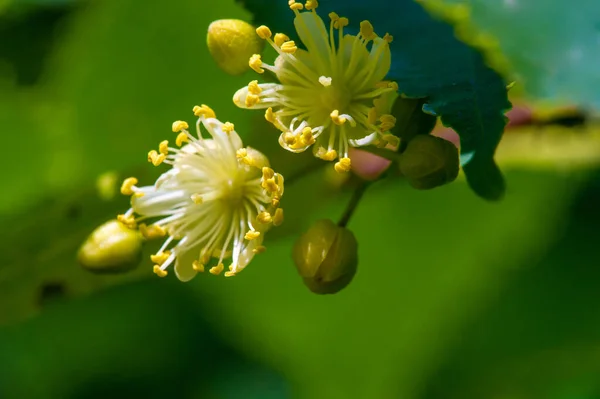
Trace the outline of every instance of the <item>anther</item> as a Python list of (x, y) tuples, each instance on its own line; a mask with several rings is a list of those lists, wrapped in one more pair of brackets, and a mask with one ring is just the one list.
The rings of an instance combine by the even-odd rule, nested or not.
[(260, 55), (259, 54), (255, 54), (250, 57), (249, 62), (249, 66), (255, 71), (260, 74), (264, 73), (264, 69), (260, 67), (262, 66), (262, 60)]
[(277, 47), (281, 47), (281, 45), (285, 42), (289, 41), (290, 39), (288, 36), (282, 33), (276, 33), (274, 37), (274, 41)]
[(289, 6), (291, 10), (297, 11), (298, 10), (302, 10), (304, 7), (302, 3), (297, 3), (293, 0), (289, 0), (291, 1), (288, 1)]
[(305, 4), (305, 9), (308, 10), (313, 10), (317, 8), (318, 6), (318, 1), (316, 0), (307, 0)]
[(262, 39), (267, 39), (271, 37), (272, 35), (271, 30), (267, 27), (268, 26), (262, 25), (255, 29), (258, 36)]
[(248, 85), (248, 90), (250, 93), (258, 95), (259, 94), (263, 91), (262, 90), (259, 85), (257, 80), (252, 80)]
[(331, 112), (330, 116), (333, 122), (338, 125), (342, 125), (346, 122), (346, 118), (342, 116), (339, 116), (339, 111), (337, 110), (335, 110)]
[(332, 161), (336, 159), (337, 157), (337, 153), (334, 149), (326, 151), (323, 155), (322, 153), (321, 159), (328, 161)]
[(266, 247), (264, 246), (259, 246), (255, 248), (251, 251), (255, 254), (257, 254), (264, 253), (266, 251)]
[(165, 140), (159, 143), (159, 152), (162, 154), (167, 155), (169, 150), (168, 149), (168, 140)]
[(342, 173), (350, 171), (351, 167), (351, 162), (350, 158), (344, 157), (346, 158), (342, 158), (337, 162), (335, 163), (334, 168), (338, 173)]
[(210, 273), (214, 275), (218, 275), (224, 270), (224, 266), (223, 263), (220, 263), (216, 266), (212, 267), (209, 271)]
[(320, 76), (318, 80), (321, 85), (325, 87), (327, 87), (331, 85), (332, 79), (331, 77)]
[(270, 213), (266, 211), (263, 211), (257, 215), (257, 221), (260, 223), (264, 224), (268, 224), (272, 222), (272, 217)]
[(281, 49), (284, 53), (293, 54), (296, 52), (297, 48), (294, 41), (292, 40), (291, 40), (284, 42), (280, 47)]
[(268, 122), (273, 123), (275, 122), (275, 119), (272, 107), (269, 107), (265, 112), (265, 118)]
[(367, 20), (360, 22), (360, 32), (361, 34), (367, 41), (375, 39), (377, 36), (374, 32), (374, 30), (372, 24)]
[(154, 239), (163, 237), (166, 235), (166, 231), (161, 227), (157, 225), (152, 225), (148, 226), (144, 224), (140, 224), (139, 227), (140, 233), (147, 239)]
[(222, 130), (226, 133), (231, 133), (233, 130), (234, 132), (234, 124), (233, 124), (230, 122), (225, 122), (222, 126)]
[(186, 123), (188, 122), (178, 120), (178, 121), (173, 122), (172, 126), (172, 130), (175, 134), (176, 133), (189, 128), (189, 125)]
[(205, 269), (204, 264), (203, 264), (199, 261), (198, 260), (194, 260), (192, 264), (193, 271), (194, 270), (198, 272), (204, 272)]
[(215, 112), (209, 107), (207, 105), (203, 104), (200, 106), (194, 106), (193, 108), (193, 112), (195, 116), (199, 117), (212, 118), (216, 118)]
[(122, 195), (133, 195), (134, 193), (134, 189), (133, 191), (134, 186), (138, 183), (138, 179), (134, 177), (129, 177), (123, 181), (120, 191)]
[(393, 40), (393, 36), (388, 33), (386, 33), (383, 38), (383, 40), (387, 42), (388, 44), (392, 42)]
[(198, 205), (203, 203), (203, 198), (201, 194), (195, 193), (190, 196), (190, 198), (195, 204), (199, 204)]
[(246, 107), (252, 107), (260, 102), (260, 98), (257, 95), (249, 93), (246, 97), (245, 102)]
[(150, 256), (151, 261), (159, 266), (164, 264), (165, 261), (169, 258), (171, 254), (168, 250), (164, 252), (159, 252)]
[(247, 232), (244, 237), (247, 240), (252, 240), (257, 238), (260, 236), (260, 232), (253, 230), (251, 230)]
[(176, 138), (176, 142), (175, 140), (177, 146), (180, 147), (185, 143), (189, 142), (189, 138), (186, 133), (182, 132), (181, 133), (180, 132)]
[(228, 271), (224, 273), (224, 276), (227, 277), (232, 277), (236, 275), (233, 271)]
[(155, 265), (154, 264), (153, 271), (156, 275), (160, 277), (164, 277), (168, 274), (166, 270), (162, 270), (159, 265)]
[(273, 216), (273, 224), (274, 226), (278, 226), (282, 224), (284, 219), (284, 215), (283, 210), (282, 208), (277, 208)]

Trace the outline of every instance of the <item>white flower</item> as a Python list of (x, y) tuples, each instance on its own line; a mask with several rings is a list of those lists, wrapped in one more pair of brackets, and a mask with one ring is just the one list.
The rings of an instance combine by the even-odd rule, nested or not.
[[(149, 151), (148, 158), (155, 166), (164, 163), (171, 165), (171, 169), (160, 176), (154, 186), (137, 187), (137, 178), (127, 178), (120, 189), (123, 194), (132, 196), (132, 208), (118, 218), (121, 222), (132, 228), (138, 227), (146, 239), (168, 236), (157, 254), (150, 257), (155, 264), (154, 272), (161, 277), (166, 276), (168, 266), (175, 262), (175, 273), (180, 280), (187, 281), (191, 279), (215, 258), (217, 263), (209, 271), (214, 274), (220, 274), (224, 268), (223, 260), (231, 258), (232, 262), (225, 276), (232, 276), (244, 269), (256, 253), (264, 251), (262, 244), (264, 233), (273, 225), (279, 225), (283, 219), (283, 211), (278, 205), (283, 192), (283, 177), (270, 168), (266, 157), (255, 149), (243, 147), (242, 142), (231, 123), (217, 120), (212, 110), (205, 105), (194, 107), (194, 114), (199, 117), (196, 125), (197, 137), (188, 132), (188, 123), (181, 121), (173, 122), (173, 131), (179, 133), (176, 139), (177, 148), (170, 147), (167, 141), (160, 142), (159, 151)], [(213, 138), (208, 140), (202, 137), (201, 124)], [(147, 221), (154, 221), (147, 226)]]
[(265, 118), (281, 131), (279, 142), (283, 148), (293, 152), (302, 152), (314, 144), (313, 152), (316, 156), (329, 161), (340, 159), (334, 166), (338, 172), (348, 171), (350, 167), (348, 152), (349, 146), (358, 147), (372, 144), (383, 145), (398, 139), (387, 132), (394, 126), (395, 118), (388, 113), (390, 108), (382, 96), (392, 95), (399, 88), (395, 82), (382, 81), (390, 69), (391, 59), (389, 47), (392, 37), (387, 34), (382, 38), (377, 37), (369, 21), (361, 21), (359, 35), (344, 35), (344, 28), (349, 22), (347, 18), (340, 17), (335, 13), (328, 14), (331, 20), (329, 30), (315, 11), (318, 1), (306, 1), (306, 11), (300, 12), (305, 6), (292, 0), (288, 3), (296, 15), (294, 22), (296, 30), (306, 49), (298, 49), (295, 43), (282, 33), (272, 34), (268, 27), (262, 25), (256, 30), (258, 35), (269, 43), (279, 54), (273, 66), (263, 63), (259, 54), (252, 55), (249, 64), (257, 73), (264, 73), (265, 68), (275, 74), (280, 83), (259, 83), (255, 80), (235, 93), (233, 100), (238, 107), (254, 109), (266, 108)]

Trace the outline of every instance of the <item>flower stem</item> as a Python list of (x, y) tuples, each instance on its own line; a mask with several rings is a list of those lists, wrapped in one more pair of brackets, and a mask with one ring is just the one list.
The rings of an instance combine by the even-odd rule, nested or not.
[(350, 219), (358, 205), (363, 195), (371, 183), (366, 181), (361, 183), (359, 187), (355, 190), (349, 202), (343, 215), (337, 224), (340, 227), (346, 227)]

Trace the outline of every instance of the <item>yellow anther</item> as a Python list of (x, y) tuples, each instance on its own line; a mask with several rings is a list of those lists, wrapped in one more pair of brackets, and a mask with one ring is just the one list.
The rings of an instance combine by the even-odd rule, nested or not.
[(246, 107), (252, 107), (260, 102), (260, 97), (254, 94), (248, 93), (247, 97), (246, 95), (245, 103)]
[(304, 7), (305, 6), (301, 3), (297, 3), (294, 1), (292, 1), (290, 0), (288, 3), (290, 7), (291, 10), (302, 10)]
[(258, 36), (262, 39), (267, 39), (271, 37), (272, 36), (272, 32), (271, 31), (267, 26), (263, 25), (262, 25), (255, 29)]
[(328, 15), (332, 22), (337, 22), (340, 18), (338, 14), (334, 12), (330, 12)]
[(305, 9), (308, 10), (313, 10), (317, 8), (318, 6), (318, 1), (316, 0), (307, 0), (305, 4)]
[(248, 90), (250, 93), (258, 95), (259, 94), (263, 91), (262, 90), (259, 85), (257, 80), (252, 80), (248, 85)]
[(292, 40), (291, 40), (284, 42), (280, 47), (281, 49), (284, 53), (293, 54), (296, 52), (297, 48), (294, 41)]
[(264, 246), (258, 246), (258, 247), (253, 249), (252, 251), (254, 254), (258, 254), (263, 253), (266, 251), (266, 247)]
[(178, 135), (176, 138), (176, 144), (179, 148), (180, 147), (185, 143), (189, 142), (189, 138), (186, 133), (182, 132), (178, 134)]
[(245, 148), (241, 148), (236, 151), (236, 156), (238, 159), (242, 159), (246, 157), (248, 154), (247, 149)]
[(261, 185), (269, 194), (275, 193), (279, 191), (279, 187), (276, 182), (274, 178), (270, 178), (263, 181)]
[(173, 122), (172, 126), (172, 130), (175, 134), (176, 133), (189, 128), (189, 126), (187, 122), (178, 120), (178, 121)]
[(208, 249), (209, 248), (204, 248), (201, 252), (199, 262), (205, 265), (209, 262), (211, 257), (210, 252)]
[(333, 122), (338, 125), (342, 125), (346, 122), (346, 118), (342, 116), (339, 116), (339, 111), (337, 110), (335, 110), (331, 112), (330, 116)]
[(138, 183), (138, 179), (134, 177), (130, 177), (126, 179), (122, 183), (120, 191), (122, 195), (133, 195), (134, 193), (134, 186)]
[(160, 266), (161, 265), (169, 258), (171, 254), (169, 250), (164, 252), (159, 252), (156, 254), (151, 255), (150, 258), (153, 263), (155, 263)]
[(272, 222), (272, 217), (270, 213), (266, 211), (262, 211), (264, 212), (260, 212), (257, 216), (257, 221), (260, 223), (264, 224), (268, 224)]
[(212, 267), (209, 271), (210, 273), (214, 275), (218, 275), (224, 270), (224, 266), (223, 263), (220, 263), (216, 266)]
[(127, 227), (131, 229), (135, 229), (137, 226), (137, 224), (134, 217), (132, 216), (126, 216), (122, 214), (121, 214), (117, 216), (117, 220), (123, 224)]
[(155, 150), (151, 150), (148, 154), (148, 161), (152, 163), (155, 167), (159, 165), (166, 159), (166, 155), (164, 154), (160, 154)]
[(285, 42), (289, 41), (290, 39), (288, 36), (282, 33), (276, 33), (274, 37), (274, 41), (276, 45), (276, 46), (281, 47), (281, 45)]
[(390, 88), (394, 89), (394, 91), (397, 91), (399, 88), (398, 84), (396, 83), (398, 82), (391, 81), (390, 83), (389, 81), (387, 87)]
[(253, 230), (251, 230), (247, 232), (244, 237), (247, 240), (253, 240), (259, 237), (261, 233), (257, 231)]
[(346, 158), (342, 158), (337, 162), (335, 163), (334, 168), (338, 173), (342, 173), (350, 171), (351, 167), (351, 162), (350, 158), (344, 157)]
[(374, 32), (374, 30), (372, 24), (367, 20), (360, 22), (360, 32), (361, 34), (367, 41), (375, 39), (377, 36)]
[(262, 66), (262, 60), (260, 55), (259, 54), (255, 54), (250, 57), (249, 62), (249, 66), (255, 71), (260, 74), (264, 73), (264, 69), (260, 67)]
[(132, 195), (136, 198), (140, 198), (144, 196), (146, 194), (140, 191), (137, 192), (136, 192)]
[(169, 150), (168, 149), (168, 140), (165, 140), (159, 143), (159, 152), (162, 154), (167, 155)]
[(376, 107), (371, 107), (368, 113), (368, 122), (371, 124), (375, 124), (377, 121), (377, 112), (375, 108)]
[(192, 264), (193, 271), (194, 270), (198, 272), (204, 272), (205, 269), (204, 264), (203, 264), (198, 260), (194, 260), (194, 261)]
[(263, 179), (269, 179), (273, 178), (275, 174), (274, 170), (268, 167), (263, 167), (262, 170)]
[(193, 108), (193, 112), (195, 116), (200, 117), (211, 118), (215, 118), (216, 116), (215, 112), (214, 112), (211, 108), (204, 104), (200, 105), (202, 106), (194, 106)]
[(330, 86), (332, 82), (332, 77), (320, 76), (318, 80), (321, 85), (325, 87), (326, 87)]
[[(148, 226), (145, 224), (140, 224), (139, 227), (140, 233), (147, 239), (154, 239), (163, 237), (166, 235), (166, 231), (161, 227), (157, 225), (152, 225)], [(157, 263), (159, 262), (153, 261)]]
[(295, 135), (293, 133), (287, 132), (283, 134), (283, 140), (288, 146), (292, 146), (295, 145), (297, 140)]
[(232, 277), (236, 275), (233, 271), (228, 271), (224, 273), (224, 276), (227, 277)]
[(392, 42), (393, 40), (393, 36), (388, 33), (386, 33), (383, 38), (383, 40), (387, 42), (388, 44)]
[(275, 122), (275, 119), (272, 107), (269, 107), (265, 112), (265, 118), (268, 122), (273, 123)]
[(388, 145), (388, 144), (395, 148), (397, 148), (398, 147), (400, 143), (400, 139), (396, 136), (392, 134), (386, 134), (381, 137), (381, 139), (384, 147)]
[(222, 126), (222, 130), (226, 133), (231, 133), (233, 130), (234, 132), (234, 124), (233, 124), (230, 122), (225, 122)]
[(344, 17), (339, 17), (333, 24), (335, 29), (341, 29), (344, 27), (349, 25), (349, 21), (348, 18)]
[(312, 129), (309, 127), (305, 127), (302, 131), (301, 141), (303, 145), (303, 146), (307, 146), (311, 145), (315, 143), (315, 141), (314, 137), (312, 133)]
[(387, 131), (391, 129), (395, 126), (396, 120), (397, 119), (393, 116), (388, 114), (383, 114), (379, 119), (381, 123), (380, 127), (379, 125), (381, 131)]
[(275, 212), (272, 219), (273, 219), (273, 224), (274, 226), (278, 226), (282, 224), (284, 219), (284, 213), (282, 208), (278, 208)]
[(198, 205), (203, 203), (203, 198), (201, 194), (195, 193), (190, 196), (190, 198), (195, 204), (199, 204)]
[(154, 273), (159, 277), (164, 277), (168, 274), (166, 270), (162, 270), (159, 265), (154, 265), (153, 270)]
[(321, 159), (328, 161), (332, 161), (336, 159), (337, 158), (337, 154), (336, 150), (329, 150), (327, 151), (321, 155)]
[(280, 203), (280, 199), (278, 198), (273, 198), (271, 202), (272, 206), (276, 208), (278, 207)]

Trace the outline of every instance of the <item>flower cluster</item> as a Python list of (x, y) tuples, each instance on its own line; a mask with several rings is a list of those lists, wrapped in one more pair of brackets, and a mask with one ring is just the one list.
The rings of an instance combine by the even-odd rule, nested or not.
[(291, 0), (289, 4), (295, 15), (294, 26), (306, 50), (298, 48), (295, 42), (283, 33), (272, 34), (269, 28), (263, 25), (256, 29), (258, 36), (268, 42), (279, 54), (273, 66), (263, 62), (259, 54), (252, 55), (249, 62), (251, 68), (261, 74), (267, 70), (275, 74), (279, 83), (259, 83), (255, 80), (235, 93), (233, 100), (240, 107), (250, 109), (266, 109), (265, 118), (281, 131), (279, 142), (282, 147), (293, 152), (302, 152), (314, 145), (313, 152), (319, 158), (330, 161), (338, 160), (334, 168), (339, 172), (349, 171), (351, 166), (348, 150), (350, 146), (359, 147), (373, 144), (383, 146), (389, 143), (397, 143), (398, 139), (389, 133), (397, 120), (389, 113), (389, 107), (385, 97), (396, 92), (398, 88), (396, 83), (383, 80), (388, 72), (391, 64), (389, 45), (393, 38), (387, 33), (383, 38), (378, 37), (369, 21), (361, 21), (358, 35), (344, 35), (344, 29), (349, 23), (348, 19), (333, 12), (329, 14), (330, 21), (329, 30), (315, 11), (318, 5), (317, 0), (307, 1), (304, 5)]
[[(156, 166), (164, 163), (170, 165), (171, 169), (161, 175), (153, 186), (137, 187), (138, 179), (131, 177), (122, 182), (121, 193), (131, 196), (131, 208), (117, 219), (130, 228), (138, 228), (144, 237), (148, 239), (167, 237), (159, 251), (150, 258), (155, 263), (154, 272), (161, 277), (166, 276), (168, 267), (174, 262), (176, 276), (183, 281), (188, 281), (215, 259), (209, 271), (213, 274), (220, 274), (225, 268), (223, 261), (232, 259), (225, 276), (232, 276), (243, 270), (255, 255), (266, 249), (262, 244), (264, 234), (270, 227), (279, 225), (283, 220), (283, 210), (278, 205), (284, 189), (282, 176), (272, 170), (266, 157), (255, 149), (243, 145), (231, 122), (221, 123), (210, 108), (204, 105), (194, 107), (194, 112), (198, 119), (196, 123), (196, 135), (189, 133), (187, 122), (179, 121), (173, 122), (173, 132), (178, 133), (175, 141), (176, 147), (171, 147), (167, 140), (160, 142), (158, 150), (148, 152), (148, 160)], [(201, 126), (207, 131), (212, 138), (203, 138)]]

